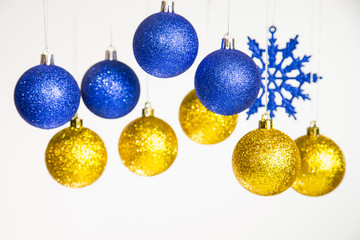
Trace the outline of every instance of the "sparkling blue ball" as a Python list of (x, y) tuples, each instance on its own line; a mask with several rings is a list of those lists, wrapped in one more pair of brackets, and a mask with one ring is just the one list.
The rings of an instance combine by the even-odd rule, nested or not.
[(16, 85), (14, 95), (14, 99), (17, 110), (23, 119), (30, 124), (36, 127), (44, 129), (52, 129), (63, 125), (71, 120), (77, 112), (80, 101), (80, 90), (75, 80), (69, 72), (62, 68), (55, 65), (38, 65), (28, 70), (21, 76)]
[(149, 74), (161, 78), (170, 78), (181, 74), (191, 67), (197, 55), (198, 49), (198, 40), (196, 32), (190, 22), (178, 14), (166, 12), (162, 12), (151, 15), (140, 24), (135, 33), (133, 41), (133, 49), (136, 60), (143, 70)]
[(257, 97), (261, 86), (261, 76), (258, 67), (251, 58), (242, 52), (234, 49), (221, 49), (211, 53), (203, 59), (197, 69), (195, 76), (195, 91), (200, 101), (206, 108), (215, 113), (223, 115), (233, 115), (242, 112), (253, 104)]
[(138, 78), (132, 69), (125, 64), (116, 60), (104, 60), (92, 66), (86, 73), (82, 81), (81, 88), (82, 97), (85, 104), (89, 110), (98, 116), (110, 119), (118, 118), (124, 116), (133, 110), (139, 100), (140, 92), (140, 86)]

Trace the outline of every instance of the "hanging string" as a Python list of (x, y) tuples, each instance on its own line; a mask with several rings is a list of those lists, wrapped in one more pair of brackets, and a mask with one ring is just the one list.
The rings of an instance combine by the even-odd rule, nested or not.
[(211, 0), (207, 0), (207, 5), (206, 20), (206, 37), (209, 38), (209, 33), (210, 17), (210, 8)]
[(270, 0), (272, 1), (271, 6), (271, 13), (270, 17), (271, 15), (271, 20), (270, 22), (271, 26), (274, 26), (275, 22), (276, 10), (276, 0)]
[[(146, 96), (146, 103), (150, 103), (149, 88), (150, 88), (149, 85), (149, 74), (146, 73), (146, 81), (145, 86), (146, 84), (145, 88), (146, 92), (145, 98)], [(149, 3), (150, 0), (147, 0), (146, 3), (146, 15), (150, 14), (149, 13), (150, 4)]]
[(150, 101), (149, 90), (149, 74), (146, 74), (146, 102), (149, 102)]
[(47, 0), (43, 0), (43, 12), (44, 20), (43, 18), (44, 22), (44, 30), (45, 46), (45, 50), (43, 51), (47, 51), (49, 50), (48, 47), (48, 2)]
[[(323, 0), (320, 0), (319, 13), (319, 31), (318, 50), (318, 74), (322, 73), (321, 72), (321, 51), (322, 33), (323, 15), (322, 17), (323, 11)], [(317, 80), (316, 87), (316, 99), (317, 97), (316, 106), (316, 111), (315, 109), (316, 116), (315, 121), (317, 122), (319, 117), (319, 113), (320, 99), (320, 85), (319, 77)]]
[(113, 2), (112, 0), (108, 0), (108, 9), (109, 21), (110, 39), (110, 43), (109, 47), (112, 48), (113, 48)]
[(73, 39), (73, 70), (75, 79), (78, 80), (78, 75), (77, 58), (77, 14), (76, 9), (77, 11), (76, 4), (76, 0), (73, 0), (72, 4), (73, 22), (73, 27), (72, 31)]
[(267, 0), (267, 5), (266, 22), (266, 37), (265, 54), (265, 115), (268, 111), (268, 81), (269, 75), (268, 71), (269, 59), (268, 48), (269, 30), (269, 25), (268, 21), (269, 15), (269, 1), (271, 0)]
[(227, 3), (227, 35), (230, 35), (230, 0), (228, 0)]
[[(310, 52), (312, 53), (312, 57), (314, 57), (314, 50), (315, 34), (315, 30), (314, 23), (316, 18), (315, 15), (315, 0), (312, 0), (312, 8), (311, 35)], [(315, 102), (319, 99), (312, 97), (316, 95), (315, 88), (315, 86), (313, 86), (311, 90), (312, 94), (311, 95), (312, 102), (310, 106), (311, 106), (311, 120), (314, 121), (315, 121), (316, 117), (315, 108), (316, 108), (314, 102)], [(311, 72), (313, 72), (315, 71), (315, 67), (314, 61), (311, 61)], [(310, 82), (313, 83), (314, 79), (313, 74), (311, 74), (310, 79), (311, 77)]]

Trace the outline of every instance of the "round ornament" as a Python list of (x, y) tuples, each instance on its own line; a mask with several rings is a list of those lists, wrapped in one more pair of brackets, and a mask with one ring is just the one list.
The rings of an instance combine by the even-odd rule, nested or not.
[(107, 154), (105, 146), (101, 138), (96, 133), (89, 129), (82, 126), (82, 121), (76, 117), (71, 122), (71, 127), (64, 129), (56, 134), (50, 141), (47, 147), (45, 157), (47, 168), (51, 176), (59, 183), (67, 187), (74, 188), (81, 188), (89, 185), (95, 182), (102, 174), (105, 168), (107, 161)]
[(167, 123), (160, 119), (153, 116), (153, 110), (148, 103), (143, 111), (143, 116), (133, 121), (126, 126), (122, 132), (119, 141), (118, 147), (120, 156), (125, 166), (131, 171), (140, 176), (153, 176), (162, 173), (170, 167), (174, 161), (177, 155), (178, 145), (177, 138), (172, 128)]
[(14, 100), (17, 110), (22, 118), (29, 124), (42, 129), (52, 129), (63, 125), (71, 120), (77, 112), (80, 102), (80, 90), (75, 80), (69, 72), (62, 68), (54, 65), (53, 56), (49, 54), (48, 55), (42, 54), (41, 64), (29, 69), (21, 76), (16, 85), (14, 93)]
[(133, 70), (125, 64), (116, 60), (116, 50), (106, 50), (106, 60), (97, 63), (90, 68), (86, 73), (83, 78), (81, 86), (81, 91), (84, 102), (88, 109), (95, 114), (100, 117), (111, 119), (123, 117), (133, 110), (137, 103), (140, 95), (140, 85), (137, 77)]
[(174, 77), (181, 74), (191, 67), (197, 55), (198, 49), (198, 40), (196, 32), (190, 22), (183, 17), (173, 12), (173, 6), (168, 6), (166, 1), (162, 1), (162, 7), (161, 12), (152, 15), (147, 18), (140, 24), (135, 33), (133, 41), (133, 49), (136, 60), (142, 69), (150, 75), (161, 78), (167, 78)]
[(297, 139), (295, 141), (300, 151), (301, 159), (301, 168), (292, 187), (298, 192), (304, 195), (311, 196), (320, 196), (328, 193), (334, 190), (339, 185), (343, 178), (345, 173), (345, 158), (340, 148), (330, 139), (319, 134), (319, 130), (314, 121), (308, 129), (308, 134)]
[(203, 144), (215, 144), (220, 142), (224, 140), (231, 135), (236, 126), (238, 117), (237, 115), (227, 116), (222, 115), (214, 113), (210, 111), (203, 106), (199, 100), (196, 95), (195, 90), (188, 93), (182, 102), (179, 111), (179, 120), (182, 128), (186, 135), (192, 140), (198, 143)]
[(222, 39), (222, 48), (207, 55), (201, 62), (197, 69), (195, 76), (195, 91), (200, 101), (206, 108), (215, 113), (223, 115), (234, 115), (243, 111), (252, 105), (257, 98), (261, 85), (261, 76), (258, 67), (251, 58), (244, 53), (235, 49), (234, 46), (234, 39), (227, 35)]
[(241, 185), (247, 190), (255, 194), (263, 196), (270, 196), (278, 194), (288, 189), (295, 181), (297, 172), (300, 170), (300, 163), (301, 161), (299, 151), (294, 141), (288, 136), (282, 132), (272, 128), (272, 120), (263, 118), (259, 123), (259, 128), (248, 133), (240, 139), (235, 148), (233, 153), (232, 162), (234, 174)]

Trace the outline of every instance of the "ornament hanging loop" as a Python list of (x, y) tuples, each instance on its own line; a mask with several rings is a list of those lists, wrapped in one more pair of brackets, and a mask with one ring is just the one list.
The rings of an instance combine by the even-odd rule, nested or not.
[(41, 57), (40, 64), (43, 65), (53, 65), (54, 63), (54, 58), (52, 53), (50, 49), (46, 48), (41, 55)]
[(262, 115), (262, 119), (259, 122), (259, 129), (272, 129), (273, 125), (272, 121), (268, 113), (267, 112)]
[(150, 102), (146, 102), (145, 104), (145, 108), (142, 111), (143, 118), (144, 117), (153, 117), (154, 115), (154, 110), (151, 106), (151, 103)]
[(174, 13), (174, 1), (172, 0), (162, 0), (161, 5), (160, 13), (161, 12)]
[(221, 49), (235, 49), (235, 39), (229, 32), (225, 34), (222, 39)]
[(112, 60), (117, 60), (117, 53), (115, 49), (111, 44), (107, 49), (105, 53), (105, 59), (107, 60), (114, 61)]

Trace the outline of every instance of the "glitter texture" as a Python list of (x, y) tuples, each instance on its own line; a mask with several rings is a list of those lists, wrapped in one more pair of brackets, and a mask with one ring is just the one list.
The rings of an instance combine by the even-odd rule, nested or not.
[(224, 140), (231, 135), (236, 126), (238, 117), (237, 115), (227, 116), (222, 115), (214, 113), (210, 111), (203, 106), (199, 100), (196, 95), (195, 90), (192, 90), (184, 99), (181, 104), (179, 112), (179, 120), (182, 128), (186, 135), (192, 140), (198, 143), (203, 144), (215, 144), (220, 142)]
[(28, 123), (36, 127), (44, 129), (52, 129), (63, 125), (71, 120), (77, 112), (80, 102), (80, 90), (72, 75), (62, 68), (54, 65), (38, 65), (26, 71), (19, 79), (15, 88), (14, 97), (15, 104), (18, 111), (22, 118)]
[(220, 49), (210, 54), (204, 58), (198, 67), (195, 76), (195, 87), (196, 93), (201, 103), (212, 112), (224, 115), (234, 115), (243, 111), (253, 104), (257, 97), (260, 89), (261, 84), (260, 73), (258, 68), (251, 58), (245, 54), (237, 50), (231, 49)]
[(250, 132), (240, 139), (234, 150), (232, 161), (234, 174), (241, 185), (247, 190), (255, 194), (265, 196), (269, 196), (278, 194), (288, 189), (293, 183), (300, 168), (300, 154), (294, 141), (285, 134), (278, 130), (274, 129), (257, 129)]
[(301, 157), (301, 169), (292, 187), (299, 193), (310, 196), (320, 196), (328, 193), (335, 189), (339, 185), (343, 178), (345, 171), (345, 160), (341, 149), (330, 139), (321, 135), (318, 137), (305, 135), (295, 140), (296, 143), (300, 151)]
[(137, 103), (140, 95), (140, 85), (137, 77), (133, 70), (125, 64), (116, 60), (104, 60), (92, 66), (86, 73), (82, 81), (81, 87), (81, 91), (84, 102), (90, 111), (100, 117), (112, 119), (122, 117), (131, 112)]
[(133, 41), (133, 49), (136, 60), (143, 70), (156, 77), (163, 78), (170, 78), (181, 74), (191, 67), (197, 55), (198, 49), (198, 40), (196, 32), (191, 23), (181, 16), (174, 13), (161, 12), (152, 15), (147, 18), (140, 24), (135, 33)]
[(142, 117), (135, 120), (128, 124), (123, 131), (120, 137), (118, 148), (119, 148), (119, 153), (123, 163), (129, 170), (141, 176), (153, 176), (162, 173), (170, 167), (176, 158), (178, 147), (177, 138), (171, 127), (165, 122), (158, 118), (151, 116), (147, 117)]
[(79, 128), (69, 127), (57, 133), (50, 141), (46, 150), (45, 159), (48, 170), (51, 176), (59, 183), (67, 187), (75, 188), (79, 188), (87, 186), (95, 182), (100, 177), (104, 170), (107, 162), (107, 153), (104, 143), (98, 135), (90, 129), (82, 127)]

